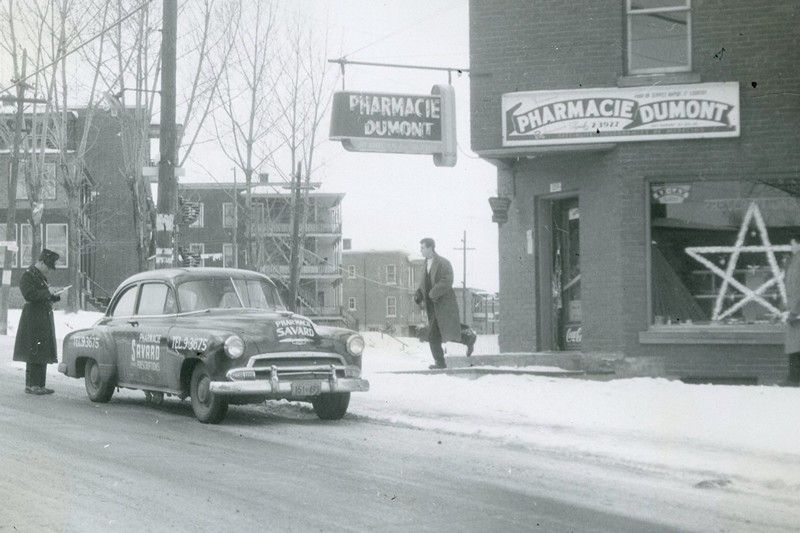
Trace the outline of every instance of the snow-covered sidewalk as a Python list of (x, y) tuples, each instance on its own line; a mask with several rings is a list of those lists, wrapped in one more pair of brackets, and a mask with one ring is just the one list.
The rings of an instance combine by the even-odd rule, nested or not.
[[(800, 389), (760, 386), (689, 385), (664, 379), (633, 379), (602, 381), (522, 375), (489, 375), (473, 379), (445, 375), (387, 374), (392, 370), (424, 369), (432, 360), (427, 345), (405, 337), (401, 343), (391, 337), (368, 333), (363, 369), (372, 386), (369, 393), (352, 397), (351, 412), (362, 416), (453, 433), (471, 434), (568, 454), (592, 455), (604, 460), (673, 473), (680, 472), (703, 483), (795, 498), (800, 502)], [(480, 338), (476, 353), (490, 353), (493, 338)], [(461, 347), (449, 345), (453, 353)]]
[[(592, 456), (598, 460), (680, 476), (690, 483), (800, 501), (800, 389), (760, 386), (689, 385), (663, 379), (634, 379), (603, 381), (521, 375), (490, 375), (474, 378), (437, 374), (394, 374), (390, 371), (426, 369), (432, 360), (427, 345), (410, 338), (396, 339), (376, 333), (367, 333), (363, 372), (372, 385), (369, 392), (352, 395), (350, 414), (391, 423), (483, 438), (550, 451), (566, 456)], [(69, 315), (57, 310), (55, 317), (58, 341), (69, 331), (93, 324), (101, 315), (87, 312)], [(0, 351), (6, 354), (0, 370), (20, 372), (24, 365), (10, 361), (19, 310), (9, 310), (9, 336), (0, 338)], [(497, 353), (496, 337), (479, 337), (475, 353)], [(51, 365), (48, 369), (54, 386), (68, 381)], [(450, 344), (450, 353), (459, 353), (464, 347)]]

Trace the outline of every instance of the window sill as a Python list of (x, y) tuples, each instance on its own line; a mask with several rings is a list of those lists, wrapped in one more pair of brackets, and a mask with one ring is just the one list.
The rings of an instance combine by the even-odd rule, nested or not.
[(701, 83), (701, 78), (699, 74), (691, 72), (674, 72), (670, 73), (630, 75), (618, 77), (617, 82), (618, 87), (656, 86), (667, 85)]
[(759, 345), (782, 345), (784, 341), (784, 327), (780, 325), (764, 324), (744, 324), (740, 326), (700, 325), (686, 325), (652, 326), (647, 330), (639, 333), (639, 343), (644, 344), (736, 344)]

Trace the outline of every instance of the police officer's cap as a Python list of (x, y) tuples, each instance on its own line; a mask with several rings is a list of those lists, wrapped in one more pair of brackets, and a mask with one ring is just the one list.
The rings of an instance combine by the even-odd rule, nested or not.
[(51, 250), (44, 248), (46, 249), (42, 249), (39, 259), (41, 261), (50, 269), (55, 269), (55, 263), (60, 258), (59, 254)]

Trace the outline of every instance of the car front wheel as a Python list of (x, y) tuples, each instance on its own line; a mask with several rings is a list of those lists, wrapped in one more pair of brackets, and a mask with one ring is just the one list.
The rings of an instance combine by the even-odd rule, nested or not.
[(114, 392), (114, 384), (102, 378), (99, 366), (95, 360), (91, 359), (86, 362), (84, 373), (85, 383), (85, 387), (87, 394), (91, 401), (101, 403), (105, 403), (109, 401)]
[(342, 418), (345, 414), (349, 405), (350, 397), (350, 392), (338, 393), (323, 394), (314, 398), (312, 401), (313, 409), (319, 418), (325, 420), (337, 420)]
[(218, 423), (225, 417), (228, 407), (228, 402), (223, 398), (215, 394), (210, 391), (210, 385), (211, 379), (204, 365), (198, 364), (194, 369), (191, 377), (190, 388), (191, 404), (196, 418), (201, 422), (214, 424)]

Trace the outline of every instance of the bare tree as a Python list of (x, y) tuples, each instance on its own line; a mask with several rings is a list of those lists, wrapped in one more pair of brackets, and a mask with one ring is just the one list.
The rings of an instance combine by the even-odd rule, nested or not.
[(230, 53), (231, 59), (228, 68), (224, 69), (218, 93), (219, 104), (224, 114), (224, 120), (215, 120), (215, 127), (222, 151), (245, 174), (245, 231), (247, 246), (248, 261), (252, 263), (254, 255), (253, 245), (252, 188), (253, 173), (269, 160), (275, 148), (271, 143), (273, 122), (270, 110), (271, 98), (277, 81), (274, 76), (276, 52), (273, 45), (276, 14), (275, 5), (270, 2), (256, 2), (242, 17), (239, 35)]
[[(291, 183), (292, 235), (289, 243), (290, 255), (290, 273), (288, 283), (291, 305), (295, 306), (298, 301), (300, 270), (305, 252), (302, 245), (306, 240), (306, 209), (312, 188), (311, 181), (314, 170), (316, 149), (321, 141), (317, 138), (319, 128), (331, 101), (335, 78), (329, 75), (327, 60), (327, 34), (316, 36), (302, 24), (298, 16), (286, 32), (286, 60), (278, 76), (279, 83), (274, 95), (278, 113), (274, 133), (279, 139), (284, 151), (274, 153), (273, 164), (285, 180)], [(285, 166), (280, 159), (288, 154), (290, 172), (280, 172)], [(311, 297), (303, 297), (306, 301)]]

